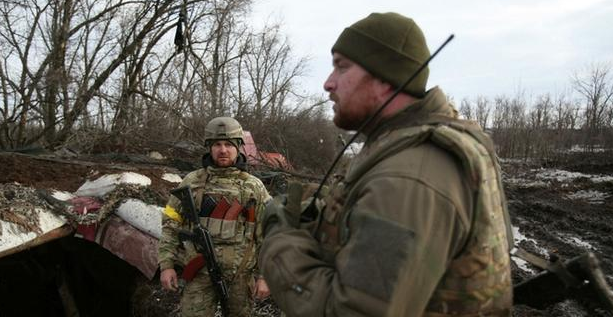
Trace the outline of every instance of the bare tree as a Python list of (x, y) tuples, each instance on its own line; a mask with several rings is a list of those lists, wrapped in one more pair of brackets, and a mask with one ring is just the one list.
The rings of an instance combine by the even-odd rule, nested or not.
[(292, 86), (293, 81), (304, 73), (306, 59), (304, 58), (292, 62), (291, 47), (287, 39), (280, 34), (278, 25), (267, 27), (261, 32), (251, 34), (248, 41), (249, 52), (242, 61), (245, 69), (245, 75), (249, 78), (248, 82), (240, 82), (247, 87), (242, 88), (243, 92), (253, 92), (253, 107), (250, 114), (256, 122), (260, 122), (266, 117), (275, 118), (282, 117), (286, 100), (289, 95), (298, 95)]
[(585, 115), (586, 123), (585, 121), (586, 138), (585, 143), (588, 150), (592, 152), (597, 144), (604, 144), (604, 129), (607, 123), (606, 116), (613, 103), (613, 82), (610, 76), (611, 67), (610, 64), (601, 64), (592, 64), (584, 76), (577, 72), (573, 75), (572, 80), (575, 89), (586, 101)]
[(555, 151), (554, 135), (552, 129), (550, 129), (551, 115), (554, 106), (551, 96), (548, 94), (537, 97), (536, 103), (530, 107), (527, 117), (528, 120), (526, 128), (528, 133), (529, 140), (526, 140), (530, 146), (527, 152), (530, 157), (536, 157), (543, 158), (550, 157)]
[(553, 101), (552, 126), (555, 137), (554, 145), (556, 149), (561, 150), (569, 149), (573, 145), (575, 136), (574, 136), (577, 123), (577, 119), (576, 112), (579, 107), (571, 102), (566, 95), (561, 94)]
[(526, 138), (526, 119), (525, 110), (527, 105), (523, 97), (519, 96), (512, 99), (505, 96), (500, 96), (495, 99), (494, 103), (493, 122), (492, 126), (494, 131), (493, 137), (498, 147), (499, 154), (503, 157), (519, 157), (517, 156), (527, 157), (529, 146), (529, 138)]
[[(296, 80), (305, 73), (306, 58), (295, 57), (288, 39), (281, 33), (279, 25), (267, 26), (255, 32), (245, 22), (252, 0), (200, 0), (164, 1), (121, 0), (99, 1), (92, 0), (0, 1), (0, 117), (0, 148), (12, 148), (36, 144), (53, 147), (71, 142), (76, 144), (83, 140), (102, 143), (125, 142), (125, 138), (162, 131), (169, 137), (201, 140), (204, 126), (212, 116), (234, 115), (263, 142), (265, 148), (276, 149), (307, 165), (318, 166), (312, 159), (299, 157), (302, 153), (317, 151), (330, 152), (337, 139), (325, 136), (329, 124), (321, 97), (305, 95), (299, 91)], [(282, 131), (283, 136), (293, 135), (298, 120), (315, 132), (310, 135), (300, 133), (295, 136), (323, 141), (304, 151), (298, 150), (297, 144), (274, 133)], [(180, 12), (184, 18), (182, 49), (177, 50), (168, 39), (177, 26)]]
[[(191, 44), (191, 56), (193, 60), (193, 66), (197, 76), (198, 84), (206, 94), (202, 99), (203, 115), (208, 118), (224, 114), (231, 114), (230, 95), (231, 85), (236, 75), (237, 62), (245, 52), (240, 46), (243, 36), (246, 32), (246, 26), (243, 20), (251, 1), (243, 0), (227, 0), (225, 1), (216, 1), (207, 31)], [(199, 28), (204, 28), (201, 24)]]
[(553, 107), (553, 103), (549, 94), (546, 94), (539, 97), (535, 105), (533, 106), (529, 116), (530, 116), (530, 127), (533, 129), (545, 129), (549, 128), (549, 124), (551, 120), (550, 115), (552, 111)]
[(479, 125), (485, 129), (487, 128), (489, 123), (488, 118), (489, 120), (490, 110), (489, 101), (486, 97), (481, 96), (477, 98), (477, 100), (475, 112), (475, 119), (479, 124)]
[[(75, 126), (87, 113), (88, 107), (96, 98), (104, 98), (103, 86), (113, 79), (114, 72), (137, 52), (144, 52), (161, 39), (162, 35), (170, 29), (170, 13), (177, 9), (177, 1), (150, 1), (122, 0), (98, 2), (90, 0), (50, 1), (41, 6), (37, 0), (31, 0), (18, 3), (4, 1), (0, 5), (2, 45), (9, 50), (3, 50), (2, 57), (4, 61), (20, 61), (17, 66), (10, 63), (11, 69), (3, 68), (3, 77), (8, 86), (14, 87), (8, 92), (13, 98), (4, 107), (13, 111), (13, 116), (6, 114), (3, 129), (7, 146), (25, 145), (38, 141), (43, 136), (47, 145), (59, 145), (69, 139)], [(124, 19), (123, 26), (117, 17), (122, 14), (131, 15), (130, 19)], [(33, 134), (31, 129), (38, 126), (38, 132)], [(128, 32), (129, 36), (120, 36), (124, 31)], [(135, 68), (139, 64), (137, 58), (134, 62)], [(25, 137), (26, 125), (30, 130)]]
[(313, 97), (304, 100), (305, 106), (298, 106), (282, 117), (271, 117), (266, 120), (266, 127), (262, 130), (256, 130), (260, 147), (268, 151), (280, 152), (286, 156), (295, 167), (305, 172), (321, 174), (325, 172), (340, 149), (337, 138), (340, 132), (329, 119), (327, 115), (326, 103), (322, 98)]
[(461, 102), (460, 108), (459, 109), (459, 113), (464, 119), (469, 120), (473, 120), (475, 119), (473, 108), (469, 100), (470, 99), (464, 98)]

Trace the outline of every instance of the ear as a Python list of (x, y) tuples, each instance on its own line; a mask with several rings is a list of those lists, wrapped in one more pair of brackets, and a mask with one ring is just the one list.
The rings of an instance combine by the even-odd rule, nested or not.
[(381, 104), (387, 100), (394, 92), (395, 91), (394, 87), (390, 84), (377, 78), (375, 78), (375, 89), (377, 97), (379, 104)]

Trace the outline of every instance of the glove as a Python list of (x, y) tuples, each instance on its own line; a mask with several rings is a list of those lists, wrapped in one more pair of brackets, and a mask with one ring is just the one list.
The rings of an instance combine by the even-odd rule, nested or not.
[(287, 199), (285, 195), (276, 196), (268, 202), (264, 210), (262, 217), (262, 227), (264, 239), (272, 235), (292, 228), (286, 216), (286, 207)]
[(262, 218), (262, 227), (264, 237), (270, 236), (276, 233), (284, 231), (288, 229), (298, 228), (300, 220), (301, 207), (302, 187), (300, 183), (288, 183), (288, 194), (276, 196), (266, 205)]

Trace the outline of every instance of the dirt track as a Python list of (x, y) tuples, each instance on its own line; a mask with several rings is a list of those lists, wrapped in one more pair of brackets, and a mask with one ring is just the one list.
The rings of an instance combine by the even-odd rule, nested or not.
[[(520, 162), (505, 162), (503, 166), (506, 188), (512, 220), (521, 235), (521, 246), (533, 252), (568, 259), (590, 250), (598, 256), (609, 284), (613, 286), (613, 181), (595, 182), (584, 175), (570, 179), (543, 178), (538, 175), (546, 171), (536, 166)], [(152, 187), (156, 192), (166, 193), (175, 185), (161, 179), (163, 173), (174, 169), (158, 165), (131, 164), (124, 162), (119, 164), (83, 163), (40, 159), (19, 155), (0, 154), (0, 183), (16, 182), (38, 188), (54, 189), (73, 192), (86, 180), (127, 169), (149, 176), (152, 180)], [(141, 279), (136, 301), (145, 306), (134, 308), (134, 315), (164, 316), (177, 314), (174, 304), (176, 298), (160, 291), (155, 281), (147, 282)], [(540, 309), (517, 306), (513, 316), (613, 316), (610, 312), (594, 308), (580, 300), (570, 300)], [(598, 161), (592, 155), (588, 161), (584, 156), (557, 164), (556, 169), (588, 175), (613, 176), (613, 166), (606, 157)], [(513, 277), (515, 282), (525, 280), (530, 274), (514, 264)], [(577, 195), (577, 193), (602, 193), (601, 200), (595, 201), (590, 198)]]

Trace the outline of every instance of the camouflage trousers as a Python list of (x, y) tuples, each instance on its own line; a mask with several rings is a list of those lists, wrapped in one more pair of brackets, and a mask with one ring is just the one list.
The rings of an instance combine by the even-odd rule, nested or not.
[[(217, 298), (211, 283), (205, 269), (202, 269), (191, 282), (186, 285), (181, 300), (181, 316), (186, 317), (211, 317), (215, 316), (217, 305)], [(252, 291), (255, 283), (254, 277), (251, 273), (245, 272), (235, 275), (232, 280), (226, 279), (228, 287), (229, 298), (228, 303), (229, 316), (245, 317), (250, 316), (254, 303), (252, 295)]]

